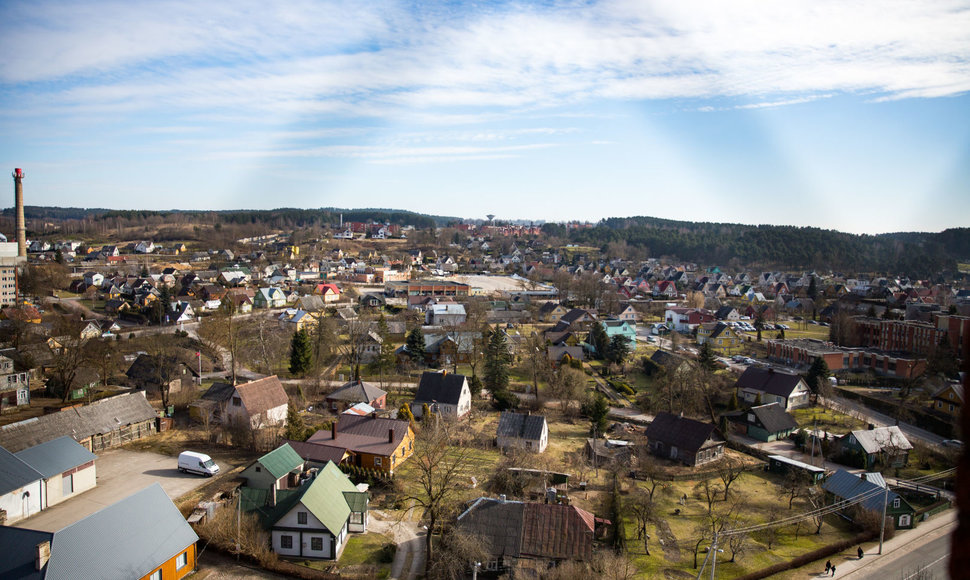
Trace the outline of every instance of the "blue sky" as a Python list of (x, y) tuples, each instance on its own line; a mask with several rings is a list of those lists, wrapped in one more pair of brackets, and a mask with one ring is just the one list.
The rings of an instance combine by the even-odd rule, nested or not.
[(814, 226), (860, 233), (945, 229), (970, 223), (970, 1), (776, 1), (438, 2), (328, 2), (307, 0), (218, 3), (170, 1), (7, 2), (0, 9), (0, 166), (26, 168), (25, 199), (31, 205), (156, 209), (388, 207), (445, 215), (553, 221), (639, 215), (688, 220)]

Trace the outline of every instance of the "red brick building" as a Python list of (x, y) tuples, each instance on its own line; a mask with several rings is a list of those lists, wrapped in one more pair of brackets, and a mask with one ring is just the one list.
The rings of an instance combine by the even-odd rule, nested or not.
[(834, 344), (813, 339), (799, 339), (797, 340), (767, 340), (766, 345), (768, 358), (796, 367), (807, 368), (817, 358), (822, 357), (831, 372), (848, 371), (862, 372), (869, 369), (878, 374), (898, 378), (910, 378), (921, 375), (925, 370), (927, 362), (925, 358), (899, 352), (890, 352), (872, 349), (839, 347)]

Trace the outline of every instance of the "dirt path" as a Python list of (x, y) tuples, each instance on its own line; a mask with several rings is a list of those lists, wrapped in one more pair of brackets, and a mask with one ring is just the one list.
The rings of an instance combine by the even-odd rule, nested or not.
[(414, 519), (414, 508), (413, 503), (404, 514), (397, 515), (379, 510), (370, 510), (369, 530), (392, 537), (397, 547), (389, 578), (393, 580), (408, 580), (415, 579), (423, 571), (424, 561), (424, 543), (423, 532)]

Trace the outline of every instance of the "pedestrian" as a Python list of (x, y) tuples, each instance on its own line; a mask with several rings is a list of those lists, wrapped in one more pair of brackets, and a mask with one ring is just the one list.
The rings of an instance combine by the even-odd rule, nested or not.
[(833, 577), (835, 576), (836, 568), (833, 564), (831, 571)]
[(862, 547), (860, 546), (859, 546), (857, 551), (858, 557), (860, 560), (862, 559), (864, 555), (864, 551)]
[(832, 566), (830, 560), (828, 560), (825, 565), (825, 575), (828, 575), (830, 572)]

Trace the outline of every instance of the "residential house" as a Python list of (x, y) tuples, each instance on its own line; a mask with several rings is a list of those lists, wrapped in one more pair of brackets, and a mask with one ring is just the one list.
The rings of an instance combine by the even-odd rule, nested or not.
[(386, 399), (387, 393), (372, 383), (356, 380), (345, 384), (329, 394), (325, 400), (327, 405), (332, 411), (341, 412), (358, 403), (366, 403), (374, 408), (383, 410), (386, 405)]
[(0, 526), (0, 545), (5, 547), (4, 558), (0, 559), (0, 578), (29, 578), (54, 580), (80, 578), (118, 578), (150, 580), (163, 579), (181, 580), (196, 569), (196, 543), (199, 538), (159, 484), (154, 484), (55, 532)]
[(146, 390), (149, 394), (159, 395), (165, 388), (169, 394), (179, 393), (183, 388), (190, 388), (199, 376), (198, 371), (187, 364), (174, 355), (158, 355), (140, 354), (125, 372), (133, 388)]
[(560, 562), (567, 561), (589, 562), (592, 558), (597, 519), (593, 514), (575, 506), (508, 501), (503, 498), (480, 497), (473, 502), (469, 508), (458, 517), (455, 523), (456, 528), (479, 538), (490, 557), (481, 564), (482, 570), (495, 573), (511, 571), (514, 577), (532, 577)]
[(333, 462), (328, 462), (312, 479), (285, 496), (264, 518), (271, 532), (271, 548), (275, 553), (289, 557), (338, 560), (345, 546), (349, 532), (366, 532), (369, 497), (366, 491), (360, 491)]
[(252, 502), (254, 497), (258, 497), (257, 505), (276, 506), (280, 497), (280, 491), (299, 487), (302, 473), (304, 469), (304, 461), (289, 444), (285, 443), (279, 447), (260, 457), (240, 473), (239, 477), (246, 480), (245, 487), (251, 490), (258, 490), (266, 494), (250, 495), (246, 498)]
[(257, 309), (264, 308), (281, 308), (286, 306), (286, 296), (282, 289), (275, 287), (258, 288), (253, 300), (253, 307)]
[(596, 314), (590, 310), (576, 308), (569, 311), (560, 318), (557, 328), (583, 331), (588, 330), (597, 319)]
[(962, 384), (955, 382), (951, 382), (940, 389), (933, 394), (930, 404), (930, 408), (935, 411), (956, 418), (961, 417), (962, 407), (964, 400), (964, 390)]
[(621, 336), (626, 339), (631, 349), (635, 348), (637, 337), (636, 324), (625, 320), (608, 319), (602, 321), (603, 328), (607, 336), (611, 339), (615, 336)]
[(699, 345), (709, 343), (712, 349), (716, 352), (722, 354), (729, 354), (742, 346), (742, 340), (732, 328), (723, 322), (715, 322), (702, 324), (698, 327), (696, 340)]
[(731, 306), (721, 306), (715, 313), (715, 318), (720, 321), (736, 321), (740, 320), (741, 316), (737, 309)]
[(303, 330), (310, 331), (315, 328), (318, 323), (317, 317), (311, 313), (298, 308), (289, 308), (281, 312), (277, 319), (278, 323), (282, 328), (287, 329), (287, 332), (297, 332)]
[(101, 380), (100, 376), (97, 371), (90, 367), (85, 366), (81, 366), (76, 371), (69, 386), (62, 384), (62, 378), (55, 374), (49, 377), (45, 386), (45, 389), (48, 395), (62, 397), (65, 389), (69, 391), (66, 397), (66, 401), (76, 401), (82, 399), (97, 388)]
[(500, 416), (496, 436), (496, 444), (501, 450), (519, 449), (539, 453), (544, 451), (548, 443), (549, 430), (547, 422), (544, 416), (527, 413), (518, 413), (504, 410)]
[(135, 253), (145, 254), (149, 254), (154, 252), (156, 248), (152, 241), (140, 241), (135, 245), (133, 249)]
[(625, 321), (635, 325), (638, 320), (638, 314), (632, 305), (627, 305), (617, 314), (616, 318), (621, 321)]
[(432, 412), (449, 419), (461, 419), (471, 411), (471, 396), (467, 378), (463, 375), (443, 371), (439, 372), (425, 371), (421, 377), (415, 397), (411, 404), (411, 409), (414, 416), (419, 419), (423, 414), (422, 406), (426, 404)]
[(316, 285), (314, 289), (314, 293), (321, 296), (325, 303), (339, 302), (341, 294), (339, 287), (332, 283), (322, 283)]
[(14, 454), (20, 459), (42, 475), (41, 509), (45, 509), (96, 486), (96, 469), (95, 462), (96, 456), (69, 436), (63, 436), (20, 451)]
[(884, 511), (888, 520), (890, 517), (896, 529), (912, 529), (915, 525), (915, 509), (899, 494), (891, 490), (885, 491), (887, 484), (880, 473), (862, 473), (857, 475), (843, 469), (839, 469), (828, 477), (822, 487), (831, 505), (846, 501), (859, 503), (844, 507), (841, 511), (848, 519), (853, 519), (861, 508), (881, 515)]
[(462, 325), (466, 319), (466, 313), (464, 305), (456, 303), (439, 303), (428, 305), (425, 310), (426, 324), (436, 326), (456, 327)]
[(656, 456), (678, 461), (689, 466), (695, 466), (716, 460), (723, 455), (725, 442), (717, 432), (714, 425), (660, 411), (646, 429), (646, 434), (651, 452)]
[(0, 444), (13, 453), (65, 435), (70, 436), (86, 448), (94, 452), (134, 441), (155, 433), (157, 413), (145, 398), (144, 392), (135, 392), (105, 398), (86, 405), (67, 407), (57, 412), (7, 425), (0, 431)]
[(43, 475), (13, 453), (0, 446), (0, 525), (0, 529), (30, 516), (42, 510), (43, 486)]
[(908, 464), (909, 452), (913, 447), (898, 426), (878, 427), (866, 430), (855, 430), (836, 439), (830, 447), (830, 456), (839, 458), (840, 462), (863, 468), (871, 468), (877, 464), (889, 467), (900, 467)]
[(29, 372), (18, 372), (12, 359), (6, 356), (0, 355), (0, 412), (30, 404)]
[[(367, 415), (361, 415), (345, 412), (331, 425), (331, 429), (318, 431), (307, 440), (307, 444), (339, 450), (343, 465), (353, 469), (374, 470), (392, 475), (397, 468), (413, 454), (415, 435), (409, 421), (379, 417), (374, 413)], [(300, 449), (301, 454), (308, 450)]]
[(677, 307), (667, 309), (665, 313), (665, 321), (667, 326), (673, 330), (684, 333), (690, 332), (701, 324), (715, 321), (714, 315), (709, 311), (705, 309)]
[(732, 431), (764, 442), (779, 440), (787, 437), (799, 427), (793, 416), (786, 412), (779, 403), (773, 402), (765, 405), (754, 406), (745, 411), (741, 411), (725, 416)]
[(224, 413), (224, 420), (228, 421), (239, 420), (248, 421), (252, 428), (280, 425), (285, 422), (288, 404), (288, 397), (279, 379), (275, 374), (255, 381), (235, 386), (225, 406)]
[(770, 368), (764, 368), (749, 366), (735, 383), (739, 400), (751, 405), (778, 402), (785, 411), (809, 405), (810, 390), (804, 379), (799, 375)]
[(538, 315), (539, 321), (547, 323), (557, 323), (568, 310), (558, 302), (545, 302), (539, 309)]

